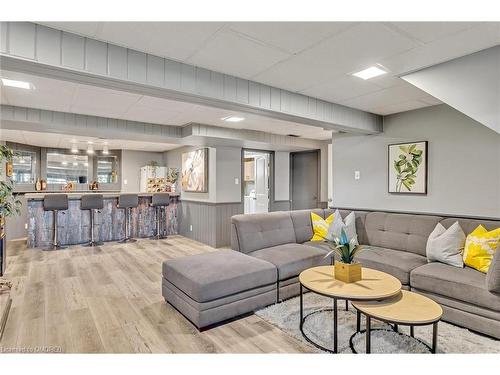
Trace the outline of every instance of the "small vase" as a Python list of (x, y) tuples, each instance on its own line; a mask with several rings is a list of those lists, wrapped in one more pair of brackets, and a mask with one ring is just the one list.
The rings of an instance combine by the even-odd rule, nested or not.
[(339, 261), (335, 261), (334, 270), (334, 275), (335, 279), (342, 281), (346, 283), (351, 283), (362, 280), (362, 268), (360, 263), (355, 263), (347, 264)]

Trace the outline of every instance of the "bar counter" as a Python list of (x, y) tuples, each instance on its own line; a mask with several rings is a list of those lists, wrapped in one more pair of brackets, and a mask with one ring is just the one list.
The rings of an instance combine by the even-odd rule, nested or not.
[[(90, 210), (80, 210), (82, 194), (95, 194), (92, 192), (68, 192), (68, 210), (59, 212), (58, 238), (62, 245), (82, 244), (88, 242), (90, 230), (89, 226), (90, 216)], [(50, 191), (40, 193), (26, 193), (25, 197), (27, 201), (28, 226), (27, 247), (47, 247), (51, 241), (53, 216), (51, 211), (43, 211), (43, 200), (46, 194), (52, 194)], [(125, 237), (124, 226), (125, 210), (117, 208), (118, 197), (121, 193), (101, 192), (97, 191), (96, 194), (102, 194), (104, 199), (104, 206), (100, 214), (96, 214), (94, 223), (96, 236), (101, 241), (117, 241)], [(131, 210), (130, 221), (131, 236), (137, 238), (146, 238), (152, 236), (155, 232), (155, 210), (150, 205), (153, 193), (137, 193), (139, 197), (139, 206)], [(164, 215), (163, 217), (167, 235), (178, 234), (178, 204), (180, 200), (178, 193), (171, 193), (170, 204), (166, 210), (166, 219)]]

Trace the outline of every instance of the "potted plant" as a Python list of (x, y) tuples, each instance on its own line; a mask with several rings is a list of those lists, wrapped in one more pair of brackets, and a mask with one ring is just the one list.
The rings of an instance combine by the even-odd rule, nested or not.
[(363, 248), (356, 244), (356, 237), (352, 238), (350, 242), (343, 228), (340, 237), (336, 237), (331, 240), (327, 239), (329, 245), (332, 250), (325, 257), (336, 255), (339, 260), (335, 260), (334, 269), (334, 275), (336, 279), (348, 283), (359, 281), (362, 277), (362, 273), (361, 264), (354, 260), (355, 255)]
[[(13, 195), (13, 187), (12, 182), (9, 176), (3, 176), (3, 174), (0, 170), (0, 263), (0, 276), (2, 276), (5, 268), (5, 217), (14, 216), (20, 213), (21, 202)], [(5, 145), (0, 145), (0, 165), (4, 165), (4, 162), (11, 163), (13, 156), (13, 151)], [(0, 278), (0, 285), (8, 283)]]

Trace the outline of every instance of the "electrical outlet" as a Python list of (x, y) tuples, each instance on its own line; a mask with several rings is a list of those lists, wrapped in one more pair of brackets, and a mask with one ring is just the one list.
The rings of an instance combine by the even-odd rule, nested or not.
[(191, 233), (193, 231), (193, 227), (191, 224), (189, 228), (190, 230)]
[(355, 171), (354, 176), (355, 180), (359, 180), (360, 178), (360, 171)]
[(27, 230), (28, 229), (28, 225), (26, 222), (24, 225), (24, 229)]
[(236, 178), (234, 180), (235, 185), (238, 185), (239, 184), (239, 180), (240, 179)]
[(128, 184), (128, 180), (126, 179), (124, 179), (123, 182), (124, 185), (127, 185)]

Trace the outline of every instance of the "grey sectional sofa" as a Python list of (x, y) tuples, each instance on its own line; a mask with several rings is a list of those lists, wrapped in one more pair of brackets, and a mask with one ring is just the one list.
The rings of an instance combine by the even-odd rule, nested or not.
[[(304, 269), (331, 262), (324, 256), (329, 250), (327, 243), (310, 242), (313, 233), (309, 210), (296, 211), (232, 216), (231, 248), (241, 254), (237, 263), (251, 262), (256, 269), (241, 266), (235, 271), (244, 273), (236, 289), (221, 292), (209, 297), (201, 297), (198, 292), (193, 292), (193, 284), (189, 279), (196, 279), (197, 288), (201, 288), (204, 283), (212, 283), (213, 272), (209, 271), (214, 267), (218, 270), (216, 280), (228, 282), (226, 270), (232, 269), (233, 260), (227, 262), (229, 250), (204, 255), (214, 257), (210, 262), (197, 256), (164, 262), (163, 296), (200, 328), (299, 294), (298, 274)], [(439, 221), (447, 228), (457, 220), (466, 234), (470, 233), (479, 223), (489, 229), (500, 227), (500, 220), (476, 220), (428, 215), (379, 212), (355, 211), (358, 240), (365, 248), (356, 258), (365, 266), (392, 274), (400, 280), (404, 288), (413, 290), (430, 297), (442, 305), (444, 312), (444, 320), (500, 339), (500, 294), (491, 293), (486, 287), (486, 275), (468, 267), (460, 268), (438, 263), (428, 263), (425, 254), (427, 238)], [(252, 273), (265, 265), (270, 265), (265, 282), (255, 284)], [(333, 213), (333, 209), (317, 209), (312, 211), (324, 218)], [(257, 290), (262, 290), (266, 297), (259, 300)], [(340, 210), (343, 218), (352, 211)], [(274, 281), (270, 282), (270, 270), (274, 270)], [(184, 275), (179, 277), (179, 268)], [(255, 264), (256, 259), (263, 263)], [(234, 309), (231, 304), (239, 306)]]

